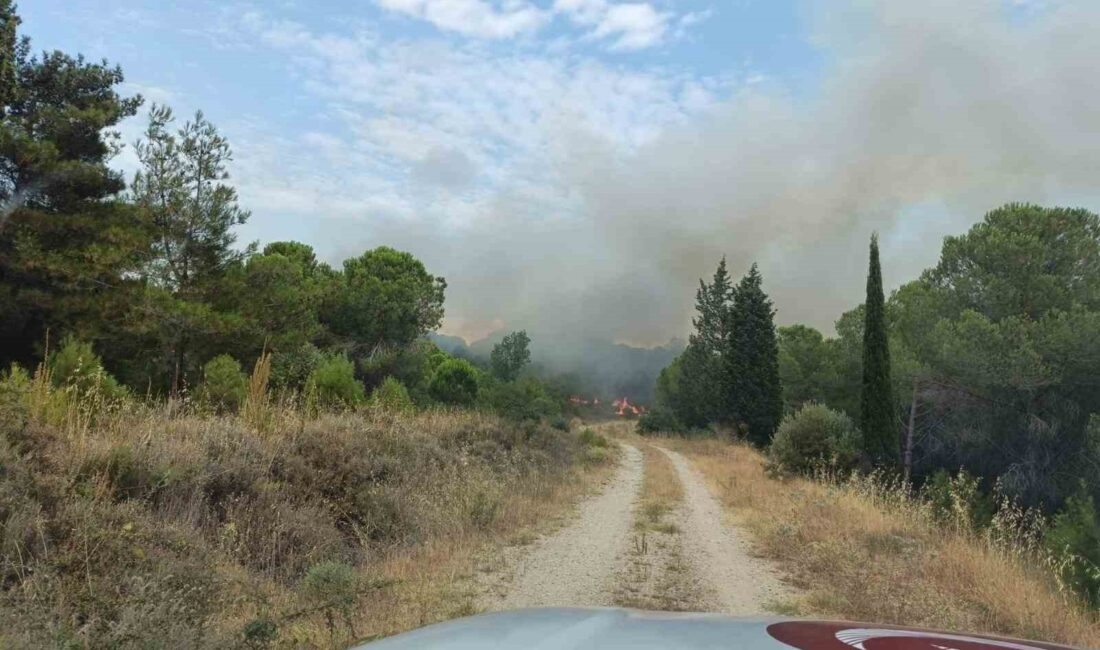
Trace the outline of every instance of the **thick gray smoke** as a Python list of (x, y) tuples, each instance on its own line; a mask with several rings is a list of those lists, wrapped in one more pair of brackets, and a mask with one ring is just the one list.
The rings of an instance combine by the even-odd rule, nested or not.
[(723, 254), (737, 275), (757, 260), (783, 323), (806, 322), (829, 330), (836, 316), (862, 299), (868, 237), (874, 229), (883, 235), (885, 280), (894, 287), (935, 262), (943, 235), (961, 233), (991, 208), (1012, 200), (1099, 207), (1100, 151), (1100, 74), (1100, 2), (1050, 3), (1032, 10), (992, 0), (906, 2), (867, 0), (838, 12), (836, 3), (823, 3), (814, 14), (815, 37), (825, 55), (820, 85), (797, 96), (777, 82), (747, 86), (696, 123), (668, 131), (629, 154), (582, 127), (557, 126), (554, 176), (578, 208), (566, 216), (531, 214), (520, 200), (503, 193), (494, 212), (470, 226), (440, 230), (435, 225), (383, 224), (371, 231), (371, 242), (387, 242), (413, 251), (449, 280), (446, 330), (470, 337), (494, 328), (525, 328), (551, 342), (592, 336), (649, 345), (687, 335), (697, 278), (709, 275)]

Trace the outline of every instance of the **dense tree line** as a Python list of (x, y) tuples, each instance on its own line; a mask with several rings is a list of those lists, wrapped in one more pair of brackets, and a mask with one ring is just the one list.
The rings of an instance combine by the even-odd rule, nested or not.
[(225, 409), (240, 401), (245, 376), (262, 354), (270, 354), (272, 386), (296, 393), (321, 387), (332, 403), (353, 404), (390, 378), (386, 393), (392, 395), (398, 381), (412, 403), (486, 404), (525, 417), (540, 417), (557, 411), (565, 393), (522, 373), (530, 358), (526, 332), (512, 334), (493, 355), (492, 372), (445, 354), (425, 338), (443, 322), (446, 283), (411, 255), (382, 245), (333, 267), (319, 260), (310, 246), (295, 241), (239, 245), (235, 232), (250, 218), (230, 180), (231, 144), (201, 112), (180, 123), (169, 107), (152, 105), (143, 137), (133, 145), (141, 169), (129, 180), (109, 165), (121, 148), (118, 123), (136, 115), (144, 100), (119, 94), (124, 75), (118, 67), (56, 52), (33, 54), (29, 39), (18, 35), (19, 18), (10, 0), (0, 2), (0, 341), (0, 367), (31, 368), (61, 348), (98, 366), (135, 394), (194, 396)]
[[(1083, 487), (1093, 495), (1100, 494), (1095, 469), (1100, 461), (1100, 373), (1100, 217), (1084, 210), (1010, 204), (989, 213), (965, 235), (946, 238), (938, 265), (893, 292), (882, 311), (888, 348), (891, 408), (883, 423), (890, 423), (891, 445), (909, 451), (914, 478), (922, 481), (939, 471), (964, 469), (1026, 504), (1054, 509)], [(862, 419), (858, 396), (866, 374), (860, 342), (875, 305), (865, 304), (840, 316), (835, 339), (803, 326), (780, 328), (780, 364), (787, 409), (815, 400)]]
[[(877, 239), (871, 241), (866, 302), (841, 315), (831, 338), (804, 324), (777, 328), (777, 363), (784, 418), (779, 428), (752, 424), (755, 410), (770, 415), (765, 396), (771, 386), (770, 304), (755, 307), (758, 319), (746, 318), (745, 290), (759, 291), (752, 272), (725, 299), (713, 300), (713, 290), (725, 296), (725, 266), (697, 293), (697, 318), (689, 349), (663, 372), (658, 383), (659, 406), (644, 425), (656, 429), (746, 426), (749, 441), (771, 445), (769, 458), (789, 470), (809, 471), (823, 463), (847, 469), (879, 467), (906, 474), (936, 507), (948, 510), (964, 507), (971, 525), (987, 525), (1001, 501), (1048, 513), (1047, 546), (1062, 557), (1063, 577), (1095, 603), (1100, 603), (1100, 522), (1094, 506), (1100, 492), (1100, 217), (1086, 210), (1010, 204), (991, 211), (964, 235), (945, 238), (938, 264), (884, 297)], [(724, 315), (722, 336), (712, 337), (715, 310)], [(767, 359), (753, 367), (734, 359)]]
[(685, 351), (660, 374), (657, 383), (657, 406), (640, 424), (644, 429), (677, 428), (699, 429), (712, 425), (727, 428), (759, 444), (769, 443), (783, 413), (778, 361), (778, 352), (773, 305), (762, 289), (762, 277), (756, 265), (734, 286), (723, 258), (709, 284), (701, 280), (696, 296), (696, 315), (693, 319), (694, 330)]

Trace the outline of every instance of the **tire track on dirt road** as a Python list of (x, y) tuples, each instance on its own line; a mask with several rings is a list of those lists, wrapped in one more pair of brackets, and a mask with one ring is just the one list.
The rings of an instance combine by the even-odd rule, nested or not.
[(696, 575), (707, 582), (715, 597), (716, 612), (735, 615), (757, 615), (770, 613), (770, 608), (790, 595), (790, 590), (780, 581), (777, 571), (768, 561), (751, 556), (749, 543), (735, 525), (726, 524), (722, 506), (709, 490), (701, 477), (686, 458), (677, 452), (663, 447), (658, 447), (671, 461), (683, 486), (685, 515), (683, 521), (683, 541), (686, 555)]
[(575, 521), (556, 532), (535, 542), (519, 560), (510, 581), (493, 589), (482, 598), (482, 607), (491, 611), (533, 607), (560, 606), (612, 606), (615, 577), (619, 574), (632, 538), (633, 506), (641, 486), (643, 474), (643, 458), (641, 452), (632, 445), (621, 443), (622, 455), (619, 468), (602, 492), (580, 503)]

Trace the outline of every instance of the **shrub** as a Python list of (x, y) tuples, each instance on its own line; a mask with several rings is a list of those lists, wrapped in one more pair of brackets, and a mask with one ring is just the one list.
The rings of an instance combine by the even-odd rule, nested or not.
[(213, 358), (204, 365), (204, 380), (202, 394), (215, 408), (221, 410), (238, 408), (246, 396), (248, 385), (248, 378), (242, 370), (239, 362), (230, 355), (224, 354)]
[(592, 465), (597, 465), (602, 464), (608, 461), (610, 457), (610, 451), (605, 447), (588, 447), (583, 451), (581, 458), (584, 463)]
[(272, 362), (272, 369), (271, 382), (274, 387), (298, 390), (304, 388), (312, 372), (320, 363), (325, 358), (318, 348), (310, 343), (306, 343), (301, 346), (290, 351), (275, 353)]
[(642, 415), (639, 419), (636, 426), (639, 433), (676, 432), (682, 431), (683, 428), (673, 412), (669, 409), (658, 406)]
[(391, 412), (404, 413), (413, 411), (415, 407), (409, 393), (403, 384), (395, 378), (388, 377), (372, 392), (370, 401), (371, 406), (385, 412)]
[(437, 400), (446, 404), (465, 405), (473, 403), (478, 394), (477, 373), (473, 366), (465, 360), (452, 358), (443, 362), (436, 368), (431, 380), (429, 389), (432, 396)]
[(609, 446), (608, 440), (603, 436), (589, 428), (585, 428), (578, 436), (578, 440), (586, 447), (605, 448)]
[(841, 469), (852, 469), (858, 461), (859, 433), (850, 417), (820, 404), (809, 403), (782, 420), (769, 449), (769, 459), (775, 468), (781, 471), (795, 473), (808, 473), (825, 464), (829, 464)]
[(484, 404), (497, 413), (514, 420), (536, 420), (560, 415), (560, 406), (548, 393), (544, 384), (531, 376), (517, 381), (505, 382), (490, 378), (487, 387), (481, 390), (481, 398)]
[(980, 489), (980, 478), (974, 477), (961, 468), (954, 478), (945, 470), (939, 469), (922, 488), (923, 497), (931, 505), (933, 515), (942, 523), (952, 525), (965, 530), (978, 530), (988, 527), (994, 516), (995, 506), (993, 498)]
[(355, 377), (353, 363), (344, 354), (333, 354), (325, 357), (314, 369), (310, 375), (308, 383), (310, 387), (316, 394), (318, 401), (327, 406), (341, 406), (350, 407), (358, 404), (364, 400), (364, 389), (362, 385)]
[(0, 380), (0, 438), (21, 434), (27, 424), (29, 415), (25, 400), (30, 384), (30, 377), (20, 366), (13, 364), (8, 374)]
[(352, 567), (342, 562), (328, 561), (312, 566), (302, 580), (301, 591), (306, 600), (313, 606), (322, 610), (325, 616), (331, 640), (335, 641), (336, 628), (335, 621), (335, 614), (339, 614), (348, 630), (353, 632), (351, 621), (351, 611), (356, 599), (358, 587), (357, 577)]
[(357, 579), (353, 568), (343, 562), (327, 561), (311, 566), (302, 580), (301, 588), (303, 596), (313, 604), (324, 606), (350, 606), (354, 601), (357, 588)]
[(96, 392), (110, 398), (118, 398), (125, 395), (125, 389), (109, 374), (104, 370), (101, 359), (93, 350), (91, 344), (69, 336), (63, 340), (61, 348), (50, 355), (49, 366), (51, 379), (55, 387), (73, 387), (81, 396)]
[(1077, 495), (1068, 498), (1063, 508), (1055, 517), (1045, 539), (1047, 546), (1060, 558), (1062, 579), (1095, 606), (1100, 604), (1100, 527), (1093, 499), (1082, 488)]

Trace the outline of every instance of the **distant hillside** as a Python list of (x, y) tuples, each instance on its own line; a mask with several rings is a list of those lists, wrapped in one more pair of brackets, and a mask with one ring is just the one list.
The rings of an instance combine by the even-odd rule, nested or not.
[[(569, 377), (584, 392), (592, 396), (625, 397), (644, 403), (652, 401), (654, 384), (658, 375), (685, 347), (684, 341), (675, 338), (662, 346), (651, 348), (634, 347), (603, 339), (570, 339), (566, 337), (553, 338), (532, 333), (532, 362), (536, 369), (545, 374)], [(431, 333), (430, 338), (441, 348), (453, 354), (479, 361), (487, 361), (492, 349), (509, 332), (498, 331), (470, 344), (459, 337)]]

